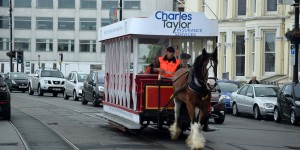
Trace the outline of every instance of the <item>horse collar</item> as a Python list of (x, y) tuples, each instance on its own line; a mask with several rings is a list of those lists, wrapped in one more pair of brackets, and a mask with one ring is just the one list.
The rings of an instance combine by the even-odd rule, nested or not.
[(207, 89), (204, 81), (200, 80), (199, 80), (196, 78), (194, 76), (192, 72), (193, 71), (189, 71), (188, 80), (188, 85), (189, 89), (196, 93), (207, 93), (205, 92), (209, 90)]

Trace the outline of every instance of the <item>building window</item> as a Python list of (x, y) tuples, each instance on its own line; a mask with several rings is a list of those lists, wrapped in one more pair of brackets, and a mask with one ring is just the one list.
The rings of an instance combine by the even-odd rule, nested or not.
[(105, 9), (118, 8), (119, 3), (118, 0), (102, 0), (102, 9)]
[(0, 16), (0, 29), (9, 29), (9, 17), (7, 16)]
[(31, 29), (31, 17), (14, 17), (14, 28), (17, 29)]
[(267, 11), (277, 11), (277, 0), (267, 0)]
[(31, 74), (34, 74), (35, 68), (35, 67), (34, 63), (31, 63)]
[(36, 39), (36, 51), (53, 51), (53, 44), (52, 40), (48, 39)]
[(37, 5), (36, 3), (37, 7), (38, 8), (53, 8), (53, 0), (37, 0)]
[(74, 52), (74, 40), (58, 40), (58, 46), (57, 50), (60, 52)]
[(80, 18), (80, 30), (96, 30), (96, 19), (94, 18)]
[(264, 36), (265, 44), (265, 72), (275, 72), (275, 39), (276, 37), (275, 32), (265, 32)]
[(236, 35), (236, 46), (235, 44), (236, 50), (236, 76), (244, 76), (245, 68), (245, 39), (244, 41), (245, 36), (243, 35)]
[(74, 30), (75, 22), (74, 18), (58, 18), (58, 29), (61, 30)]
[(37, 17), (36, 20), (36, 28), (39, 29), (43, 30), (44, 29), (52, 30), (53, 28), (53, 19), (50, 17)]
[(9, 49), (9, 39), (7, 38), (0, 38), (0, 51), (8, 51)]
[(26, 38), (15, 38), (14, 41), (14, 49), (19, 49), (25, 51), (30, 51), (31, 49), (31, 40)]
[(255, 70), (255, 66), (254, 68), (255, 64), (255, 33), (251, 33), (251, 38), (252, 36), (251, 40), (252, 39), (251, 43), (252, 41), (251, 54), (251, 71), (254, 72)]
[(243, 15), (241, 16), (246, 15), (246, 0), (238, 0), (238, 15)]
[(17, 8), (30, 8), (31, 6), (31, 0), (14, 0), (14, 7)]
[(75, 0), (58, 0), (58, 8), (75, 8)]
[(9, 5), (9, 0), (0, 0), (0, 7), (8, 7)]
[(96, 52), (96, 41), (92, 40), (80, 40), (80, 52)]
[(124, 1), (124, 9), (140, 9), (140, 1)]
[(107, 18), (101, 18), (101, 27), (107, 26), (107, 25), (111, 24), (111, 19)]
[(103, 52), (107, 51), (105, 49), (105, 44), (101, 44), (101, 52), (105, 53)]
[(4, 73), (4, 63), (1, 63), (1, 73)]
[(53, 69), (57, 69), (57, 63), (53, 63)]
[(97, 8), (97, 4), (96, 0), (80, 0), (80, 6), (81, 8), (90, 9), (96, 9)]

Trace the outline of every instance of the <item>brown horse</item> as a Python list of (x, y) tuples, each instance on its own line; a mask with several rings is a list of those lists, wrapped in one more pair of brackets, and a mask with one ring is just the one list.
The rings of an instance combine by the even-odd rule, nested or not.
[(182, 102), (186, 103), (186, 106), (190, 120), (190, 126), (191, 130), (189, 135), (186, 141), (189, 146), (193, 149), (203, 149), (205, 145), (205, 140), (201, 132), (202, 130), (202, 126), (207, 120), (208, 114), (210, 107), (211, 90), (207, 86), (208, 72), (209, 68), (213, 68), (215, 79), (217, 74), (217, 63), (218, 65), (217, 56), (217, 49), (215, 49), (213, 53), (207, 53), (204, 48), (201, 55), (196, 58), (191, 70), (184, 68), (180, 69), (176, 71), (173, 77), (174, 100), (175, 106), (175, 122), (171, 125), (169, 129), (171, 136), (171, 140), (176, 140), (180, 134), (181, 130), (179, 126), (178, 119), (180, 114), (180, 110)]

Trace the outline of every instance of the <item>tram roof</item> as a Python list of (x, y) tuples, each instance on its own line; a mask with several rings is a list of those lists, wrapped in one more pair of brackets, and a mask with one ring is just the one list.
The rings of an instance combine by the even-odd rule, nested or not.
[(103, 41), (120, 37), (128, 35), (155, 36), (181, 37), (212, 37), (218, 35), (218, 21), (207, 18), (204, 13), (200, 12), (194, 13), (196, 12), (177, 12), (161, 11), (157, 11), (151, 16), (147, 18), (129, 18), (125, 20), (100, 28), (98, 34), (98, 41)]

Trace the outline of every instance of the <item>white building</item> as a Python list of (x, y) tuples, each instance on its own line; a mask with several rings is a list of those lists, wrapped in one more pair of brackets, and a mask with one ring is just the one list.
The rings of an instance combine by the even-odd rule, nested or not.
[[(13, 12), (12, 22), (13, 42), (13, 50), (20, 49), (24, 51), (24, 65), (19, 64), (19, 71), (33, 74), (36, 69), (40, 67), (55, 68), (61, 68), (62, 72), (66, 75), (71, 71), (83, 71), (88, 72), (92, 69), (104, 69), (105, 55), (105, 50), (97, 40), (97, 30), (102, 26), (110, 24), (111, 20), (109, 16), (112, 16), (114, 10), (119, 4), (119, 0), (12, 0)], [(152, 15), (152, 13), (158, 10), (173, 11), (173, 0), (123, 0), (123, 8), (122, 19), (133, 17), (146, 17)], [(9, 59), (6, 54), (9, 50), (9, 40), (10, 36), (9, 23), (9, 0), (2, 0), (0, 3), (0, 72), (10, 72)], [(59, 53), (63, 53), (63, 61), (60, 63)], [(14, 59), (14, 71), (16, 71), (16, 63)]]
[[(294, 7), (289, 4), (284, 4), (289, 0), (201, 0), (197, 1), (191, 0), (185, 0), (185, 11), (204, 11), (209, 18), (215, 18), (219, 20), (219, 33), (218, 38), (219, 56), (218, 77), (221, 78), (223, 73), (228, 73), (229, 79), (248, 81), (252, 75), (257, 76), (259, 80), (274, 81), (284, 82), (292, 79), (294, 57), (291, 51), (291, 44), (284, 36), (287, 31), (293, 29), (294, 21)], [(295, 1), (290, 0), (290, 4)]]

